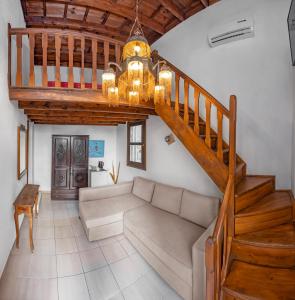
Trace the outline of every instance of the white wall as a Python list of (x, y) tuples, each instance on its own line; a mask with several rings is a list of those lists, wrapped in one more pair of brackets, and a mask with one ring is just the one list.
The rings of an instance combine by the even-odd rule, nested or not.
[(126, 144), (127, 140), (127, 132), (126, 125), (122, 125), (118, 126), (117, 143), (117, 162), (121, 162), (121, 168), (119, 178), (119, 182), (130, 180), (132, 180), (134, 176), (141, 176), (153, 179), (157, 181), (186, 188), (193, 191), (208, 195), (220, 195), (215, 185), (186, 149), (177, 138), (175, 143), (169, 145), (165, 142), (164, 138), (172, 132), (167, 125), (157, 116), (151, 116), (147, 121), (147, 170), (145, 171), (129, 167), (126, 164), (127, 154), (126, 155), (127, 148)]
[(9, 100), (7, 77), (8, 64), (7, 57), (7, 25), (9, 21), (15, 27), (25, 27), (20, 2), (19, 0), (0, 0), (0, 55), (1, 59), (0, 70), (0, 137), (1, 144), (0, 151), (0, 213), (0, 277), (4, 267), (11, 248), (15, 239), (15, 231), (13, 215), (13, 202), (21, 189), (26, 182), (26, 176), (19, 181), (17, 179), (17, 126), (21, 124), (26, 125), (26, 118), (22, 112), (17, 110), (17, 105)]
[[(230, 94), (237, 94), (238, 112), (237, 149), (242, 158), (247, 162), (249, 174), (271, 174), (276, 175), (278, 188), (291, 188), (292, 124), (292, 90), (293, 80), (290, 49), (287, 25), (287, 17), (291, 0), (223, 0), (193, 16), (170, 31), (157, 41), (153, 46), (162, 55), (186, 73), (207, 90), (227, 107)], [(210, 28), (241, 16), (253, 16), (255, 23), (255, 38), (235, 42), (214, 48), (209, 48), (207, 40), (207, 34)], [(160, 156), (165, 154), (159, 152)]]
[(52, 151), (52, 135), (89, 135), (89, 139), (105, 140), (105, 156), (102, 158), (90, 158), (88, 163), (97, 166), (98, 160), (104, 161), (106, 169), (110, 169), (112, 165), (112, 162), (116, 163), (116, 127), (108, 126), (87, 126), (55, 125), (35, 125), (34, 128), (34, 183), (39, 184), (42, 191), (51, 191), (51, 173)]

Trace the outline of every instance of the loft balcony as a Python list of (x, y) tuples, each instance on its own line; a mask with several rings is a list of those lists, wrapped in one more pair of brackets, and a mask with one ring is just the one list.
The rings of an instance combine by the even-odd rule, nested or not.
[[(102, 96), (101, 85), (101, 74), (107, 66), (109, 61), (120, 62), (121, 51), (124, 43), (107, 37), (89, 33), (83, 33), (76, 31), (45, 28), (12, 28), (8, 25), (8, 79), (10, 99), (19, 101), (19, 107), (27, 109), (34, 108), (38, 105), (44, 108), (59, 105), (66, 111), (68, 105), (90, 110), (99, 109), (103, 112), (109, 111), (138, 114), (142, 112), (145, 117), (150, 114), (155, 114), (153, 102), (142, 102), (130, 108), (127, 100), (120, 100), (118, 107), (110, 107), (109, 100)], [(115, 124), (124, 123), (130, 119), (118, 119), (119, 121)]]

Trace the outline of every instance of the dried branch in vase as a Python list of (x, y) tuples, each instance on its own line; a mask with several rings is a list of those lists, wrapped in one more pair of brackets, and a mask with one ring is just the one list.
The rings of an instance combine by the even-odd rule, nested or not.
[(114, 164), (112, 162), (112, 172), (109, 172), (110, 175), (114, 184), (117, 184), (120, 170), (120, 162), (119, 162), (117, 170), (117, 172), (115, 172)]

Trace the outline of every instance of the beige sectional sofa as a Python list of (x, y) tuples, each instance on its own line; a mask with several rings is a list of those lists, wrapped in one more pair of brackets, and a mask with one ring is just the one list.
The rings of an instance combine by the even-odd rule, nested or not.
[(187, 300), (205, 300), (205, 265), (204, 252), (206, 239), (212, 234), (219, 207), (219, 199), (205, 196), (180, 188), (166, 185), (142, 178), (137, 176), (134, 181), (115, 185), (95, 188), (86, 188), (80, 189), (79, 204), (80, 217), (85, 230), (90, 241), (101, 239), (116, 235), (124, 232), (126, 236), (134, 246), (170, 286), (175, 289), (180, 296)]

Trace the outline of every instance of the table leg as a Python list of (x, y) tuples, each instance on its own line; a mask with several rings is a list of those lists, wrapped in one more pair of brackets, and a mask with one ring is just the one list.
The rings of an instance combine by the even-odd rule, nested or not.
[(19, 248), (19, 226), (18, 215), (17, 208), (15, 208), (14, 217), (15, 222), (16, 234), (16, 247)]
[(36, 218), (38, 214), (37, 209), (38, 204), (39, 200), (38, 193), (35, 197), (34, 201), (35, 211), (35, 216)]
[(31, 209), (27, 212), (26, 213), (29, 219), (29, 226), (30, 224), (29, 232), (30, 244), (31, 252), (33, 253), (34, 248), (33, 239), (33, 208), (29, 208)]

